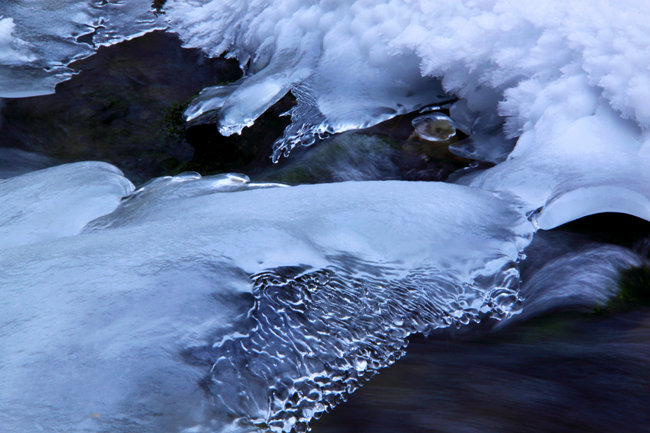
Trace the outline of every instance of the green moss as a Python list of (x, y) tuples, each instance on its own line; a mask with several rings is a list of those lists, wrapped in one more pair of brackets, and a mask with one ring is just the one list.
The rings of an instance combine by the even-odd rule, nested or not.
[(609, 314), (628, 311), (641, 307), (650, 306), (650, 266), (642, 265), (643, 266), (629, 268), (621, 272), (619, 283), (619, 293), (604, 306), (594, 309), (594, 314)]
[(164, 126), (169, 137), (180, 138), (185, 134), (185, 119), (184, 114), (189, 102), (184, 103), (175, 103), (171, 105), (164, 118)]

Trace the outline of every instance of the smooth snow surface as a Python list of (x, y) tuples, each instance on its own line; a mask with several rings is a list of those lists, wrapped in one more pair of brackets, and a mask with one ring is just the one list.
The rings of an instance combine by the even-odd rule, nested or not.
[[(516, 206), (487, 192), (468, 187), (436, 183), (358, 182), (284, 188), (250, 184), (240, 176), (199, 177), (193, 174), (155, 180), (121, 201), (113, 212), (119, 193), (129, 193), (130, 183), (107, 164), (79, 163), (44, 170), (3, 181), (2, 211), (12, 233), (0, 250), (0, 431), (174, 432), (195, 426), (218, 432), (238, 418), (241, 430), (267, 424), (277, 431), (300, 428), (315, 414), (332, 406), (380, 369), (400, 357), (408, 334), (470, 323), (486, 315), (501, 319), (518, 311), (516, 262), (534, 230)], [(106, 215), (90, 223), (80, 234), (78, 229), (103, 202)], [(37, 229), (32, 217), (37, 202), (48, 218)], [(95, 204), (89, 207), (86, 195), (91, 190)]]

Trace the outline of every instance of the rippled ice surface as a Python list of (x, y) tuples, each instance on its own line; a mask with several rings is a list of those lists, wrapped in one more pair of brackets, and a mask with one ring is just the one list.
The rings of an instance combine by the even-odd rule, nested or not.
[[(407, 335), (440, 327), (461, 326), (485, 316), (504, 318), (518, 311), (516, 261), (531, 235), (532, 226), (512, 202), (469, 187), (431, 183), (365, 182), (283, 188), (249, 183), (241, 175), (200, 178), (194, 174), (156, 180), (118, 202), (115, 188), (131, 192), (130, 183), (108, 164), (76, 163), (31, 173), (2, 182), (4, 223), (12, 223), (13, 238), (0, 237), (0, 408), (0, 431), (174, 432), (179, 431), (222, 431), (228, 425), (238, 430), (266, 426), (276, 431), (301, 430), (312, 416), (336, 404), (369, 377), (401, 356)], [(51, 212), (45, 233), (36, 230), (31, 217), (42, 210), (29, 205), (51, 197), (75, 197), (67, 211)], [(66, 225), (71, 216), (101, 197), (116, 210), (98, 219), (91, 212), (84, 214), (89, 224)]]

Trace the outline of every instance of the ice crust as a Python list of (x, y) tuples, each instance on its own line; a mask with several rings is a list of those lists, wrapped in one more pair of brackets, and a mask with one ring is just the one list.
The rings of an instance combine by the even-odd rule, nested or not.
[(155, 29), (162, 29), (166, 25), (151, 12), (151, 0), (42, 0), (28, 2), (0, 1), (0, 97), (18, 97), (52, 93), (56, 84), (70, 77), (75, 72), (66, 66), (72, 61), (92, 55), (98, 47), (119, 42)]
[(118, 205), (122, 197), (132, 192), (134, 188), (133, 184), (125, 178), (120, 170), (110, 164), (97, 162), (83, 162), (85, 163), (68, 164), (29, 173), (0, 181), (0, 248), (3, 249), (78, 234), (88, 222), (114, 210)]
[[(514, 204), (475, 188), (438, 183), (356, 182), (285, 188), (247, 184), (240, 176), (200, 177), (194, 174), (154, 181), (119, 202), (117, 197), (133, 188), (115, 169), (104, 164), (77, 163), (16, 177), (2, 183), (2, 215), (9, 215), (11, 238), (4, 237), (0, 253), (0, 431), (173, 432), (192, 427), (197, 431), (220, 431), (237, 420), (239, 430), (267, 425), (278, 431), (300, 428), (313, 415), (335, 404), (372, 374), (401, 356), (407, 334), (439, 327), (461, 326), (489, 314), (501, 319), (517, 311), (517, 271), (514, 265), (534, 229)], [(90, 190), (95, 201), (105, 202), (104, 215), (79, 232), (79, 214), (91, 220), (84, 194)], [(41, 226), (51, 230), (37, 241), (29, 211), (37, 202), (50, 217)], [(227, 361), (240, 373), (227, 375)], [(70, 219), (78, 222), (73, 229), (65, 225)]]

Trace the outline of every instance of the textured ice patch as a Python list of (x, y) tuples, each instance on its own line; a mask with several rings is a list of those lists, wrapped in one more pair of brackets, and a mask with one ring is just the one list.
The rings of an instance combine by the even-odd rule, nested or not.
[(57, 83), (70, 77), (73, 71), (66, 66), (76, 59), (90, 56), (99, 46), (113, 44), (151, 30), (165, 28), (151, 11), (151, 0), (64, 0), (58, 1), (41, 0), (26, 2), (0, 1), (0, 97), (17, 97), (51, 93)]
[[(465, 186), (431, 183), (379, 182), (344, 183), (284, 188), (256, 188), (235, 176), (203, 177), (188, 175), (154, 181), (120, 202), (118, 207), (80, 232), (66, 229), (66, 220), (89, 215), (80, 184), (94, 190), (93, 198), (117, 205), (119, 188), (132, 188), (110, 165), (72, 164), (14, 178), (0, 186), (17, 218), (11, 224), (12, 237), (47, 229), (49, 236), (0, 251), (0, 432), (31, 431), (146, 432), (223, 431), (229, 424), (236, 432), (265, 425), (277, 430), (301, 429), (311, 417), (337, 403), (371, 375), (401, 355), (406, 335), (442, 326), (461, 326), (486, 315), (502, 318), (517, 312), (517, 261), (533, 230), (519, 207), (490, 193)], [(39, 209), (46, 214), (36, 221), (28, 217)]]
[(408, 336), (416, 332), (425, 333), (437, 328), (460, 327), (489, 317), (500, 320), (518, 312), (520, 304), (517, 293), (518, 273), (514, 264), (496, 272), (492, 278), (469, 284), (437, 269), (416, 269), (403, 276), (395, 275), (392, 267), (357, 261), (351, 256), (331, 257), (332, 264), (324, 269), (280, 268), (254, 275), (254, 304), (242, 321), (236, 324), (230, 334), (220, 334), (215, 344), (191, 348), (186, 355), (193, 363), (211, 365), (211, 373), (204, 385), (220, 407), (238, 420), (242, 426), (256, 426), (276, 432), (307, 431), (310, 420), (336, 406), (383, 368), (391, 365), (404, 354)]

